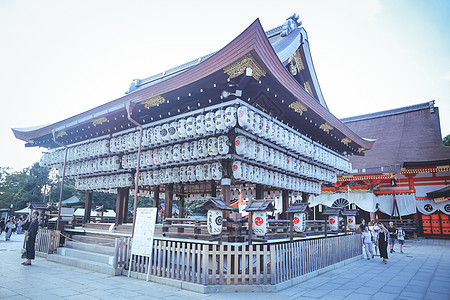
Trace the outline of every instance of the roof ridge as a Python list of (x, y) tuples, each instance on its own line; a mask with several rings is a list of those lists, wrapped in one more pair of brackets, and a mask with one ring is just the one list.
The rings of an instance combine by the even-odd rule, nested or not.
[(341, 122), (346, 123), (364, 120), (378, 118), (395, 115), (419, 110), (428, 109), (432, 112), (434, 112), (434, 108), (435, 100), (432, 100), (427, 102), (398, 108), (371, 113), (367, 114), (344, 118), (339, 119)]
[[(141, 87), (151, 82), (176, 74), (192, 67), (207, 59), (217, 53), (219, 51), (214, 51), (214, 52), (207, 54), (195, 59), (189, 61), (177, 66), (171, 68), (165, 71), (160, 72), (145, 78), (141, 79), (133, 79), (133, 80), (126, 94), (132, 93)], [(281, 33), (283, 29), (283, 24), (264, 32), (268, 38), (272, 37)]]

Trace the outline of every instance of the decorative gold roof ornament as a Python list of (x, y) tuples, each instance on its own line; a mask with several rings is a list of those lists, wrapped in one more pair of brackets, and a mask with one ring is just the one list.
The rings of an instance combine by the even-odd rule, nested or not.
[(304, 87), (307, 92), (311, 95), (313, 96), (313, 92), (309, 82), (307, 80), (304, 84)]
[(145, 108), (148, 108), (156, 106), (165, 102), (166, 100), (165, 98), (159, 95), (158, 95), (145, 100), (140, 103), (143, 104), (144, 104)]
[[(290, 71), (293, 76), (297, 75), (298, 72), (305, 69), (299, 50), (300, 49), (297, 49), (288, 60)], [(295, 66), (294, 64), (295, 61)]]
[(328, 133), (329, 133), (329, 131), (334, 129), (331, 125), (326, 122), (322, 124), (321, 124), (319, 128)]
[(350, 144), (352, 141), (350, 138), (346, 137), (342, 139), (341, 142), (346, 145)]
[(244, 73), (248, 67), (252, 69), (252, 76), (255, 80), (259, 80), (261, 76), (266, 76), (266, 72), (259, 64), (250, 53), (249, 53), (244, 56), (230, 65), (224, 68), (224, 72), (228, 75), (230, 79), (238, 76)]
[(359, 148), (358, 149), (359, 154), (360, 153), (366, 150), (366, 148), (365, 147), (361, 147)]
[(62, 131), (60, 132), (56, 135), (56, 139), (57, 138), (67, 135), (67, 132), (66, 131)]
[(308, 110), (307, 108), (301, 101), (297, 100), (296, 101), (291, 103), (289, 106), (292, 109), (296, 112), (301, 115)]
[(99, 125), (103, 124), (103, 123), (108, 121), (109, 120), (105, 117), (100, 117), (102, 118), (99, 118), (95, 120), (91, 123), (93, 123), (93, 126)]

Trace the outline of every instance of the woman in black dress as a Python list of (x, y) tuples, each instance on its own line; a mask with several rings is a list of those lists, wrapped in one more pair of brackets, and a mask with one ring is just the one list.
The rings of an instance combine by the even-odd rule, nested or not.
[(26, 239), (26, 247), (27, 261), (23, 262), (22, 265), (31, 265), (31, 259), (35, 259), (35, 242), (38, 229), (38, 220), (37, 220), (39, 213), (35, 210), (32, 214), (32, 222), (29, 224)]
[(389, 233), (385, 227), (384, 224), (380, 223), (379, 224), (380, 230), (378, 234), (378, 245), (381, 259), (382, 257), (383, 259), (383, 263), (386, 264), (387, 264), (388, 254), (387, 249), (389, 237)]

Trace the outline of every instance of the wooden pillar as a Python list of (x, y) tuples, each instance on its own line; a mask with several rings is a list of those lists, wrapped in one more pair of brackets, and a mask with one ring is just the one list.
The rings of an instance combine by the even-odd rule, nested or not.
[(264, 190), (265, 186), (261, 184), (256, 184), (256, 199), (261, 200), (259, 199), (264, 199)]
[(122, 211), (122, 223), (128, 223), (128, 212), (129, 194), (129, 188), (124, 188), (123, 194), (122, 197), (123, 201), (122, 199), (123, 206)]
[(123, 222), (123, 201), (122, 196), (124, 192), (124, 189), (122, 188), (118, 188), (117, 192), (116, 205), (116, 212), (115, 225), (117, 226), (122, 224)]
[(165, 202), (164, 217), (167, 218), (171, 218), (172, 216), (173, 195), (173, 183), (170, 183), (165, 185)]
[(160, 187), (158, 186), (156, 186), (154, 191), (153, 202), (153, 207), (157, 208), (158, 210), (159, 208), (159, 201), (160, 191)]
[(216, 187), (216, 183), (213, 179), (211, 182), (211, 195), (212, 197), (216, 197), (217, 195)]
[(286, 211), (289, 207), (289, 191), (285, 189), (283, 189), (282, 192), (282, 212), (281, 219), (283, 220), (287, 220), (288, 218)]
[(160, 186), (156, 186), (154, 190), (153, 197), (153, 207), (157, 208), (157, 218), (156, 222), (159, 223), (160, 221), (160, 217), (159, 202), (160, 190)]
[(181, 191), (180, 196), (180, 200), (179, 209), (180, 213), (179, 218), (183, 218), (184, 216), (184, 204), (185, 200), (184, 189), (184, 184), (181, 184), (180, 191)]
[[(231, 179), (229, 178), (222, 178), (221, 183), (221, 189), (224, 202), (230, 205), (231, 201)], [(223, 219), (225, 220), (229, 217), (230, 213), (229, 211), (224, 211), (223, 214)]]
[[(309, 202), (309, 198), (310, 194), (303, 192), (302, 193), (302, 203), (307, 203)], [(310, 212), (306, 211), (306, 219), (309, 220), (309, 213)]]
[(85, 205), (85, 209), (83, 221), (83, 224), (89, 223), (90, 221), (92, 205), (93, 193), (93, 191), (89, 190), (87, 191), (86, 192)]

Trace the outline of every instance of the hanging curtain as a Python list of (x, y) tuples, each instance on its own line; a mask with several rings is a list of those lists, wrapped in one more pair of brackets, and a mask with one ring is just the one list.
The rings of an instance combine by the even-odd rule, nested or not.
[(346, 199), (350, 204), (354, 204), (363, 210), (370, 212), (376, 212), (376, 206), (375, 197), (373, 193), (367, 192), (362, 193), (356, 192), (352, 192), (348, 193), (321, 194), (318, 196), (310, 196), (309, 200), (311, 208), (319, 204), (325, 205), (331, 207), (336, 200), (340, 198)]
[(417, 200), (416, 202), (417, 210), (421, 213), (425, 215), (428, 215), (432, 214), (438, 210), (439, 208), (438, 204), (431, 200)]
[[(396, 194), (397, 207), (401, 216), (405, 216), (415, 214), (417, 210), (416, 200), (414, 194)], [(379, 211), (389, 215), (392, 213), (394, 204), (393, 195), (381, 195), (376, 198), (376, 201), (378, 204)], [(393, 216), (398, 216), (396, 209)]]

